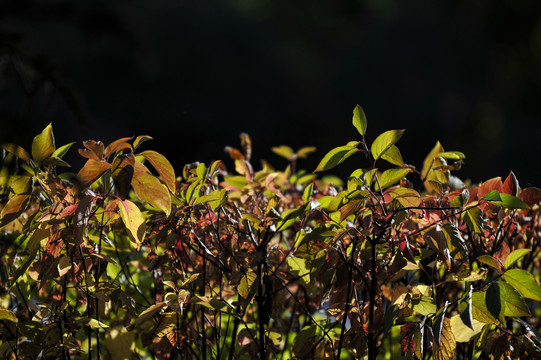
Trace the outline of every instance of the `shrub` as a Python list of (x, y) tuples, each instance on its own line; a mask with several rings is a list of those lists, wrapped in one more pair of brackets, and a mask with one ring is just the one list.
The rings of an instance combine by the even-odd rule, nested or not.
[[(149, 136), (119, 139), (108, 145), (90, 139), (78, 153), (88, 160), (77, 174), (58, 172), (69, 165), (62, 158), (74, 143), (56, 148), (51, 124), (33, 139), (31, 155), (15, 144), (4, 144), (3, 166), (0, 175), (1, 204), (0, 357), (13, 359), (130, 358), (237, 359), (318, 359), (375, 358), (379, 354), (438, 359), (492, 357), (532, 358), (541, 356), (541, 339), (536, 330), (541, 319), (540, 254), (541, 224), (539, 208), (541, 189), (521, 187), (512, 172), (505, 180), (497, 177), (472, 187), (450, 173), (459, 169), (466, 156), (459, 151), (445, 151), (438, 142), (419, 169), (404, 162), (396, 144), (405, 130), (390, 130), (376, 137), (370, 145), (365, 138), (367, 123), (363, 110), (358, 105), (353, 111), (353, 124), (359, 134), (358, 139), (328, 151), (313, 174), (296, 168), (296, 162), (315, 150), (307, 147), (296, 152), (284, 145), (272, 149), (291, 163), (285, 170), (277, 170), (265, 162), (258, 172), (252, 167), (250, 137), (241, 134), (242, 150), (227, 147), (236, 172), (228, 172), (223, 162), (186, 165), (178, 175), (165, 157), (153, 150), (139, 150)], [(367, 167), (355, 169), (345, 182), (328, 176), (318, 179), (315, 173), (331, 169), (358, 152)]]

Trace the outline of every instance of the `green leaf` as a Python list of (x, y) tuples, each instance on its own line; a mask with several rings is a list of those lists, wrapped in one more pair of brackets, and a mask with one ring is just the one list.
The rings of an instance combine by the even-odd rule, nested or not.
[(492, 190), (483, 197), (482, 200), (485, 200), (493, 204), (504, 208), (515, 209), (529, 209), (530, 207), (524, 202), (515, 196), (504, 193), (500, 193), (496, 190)]
[(7, 144), (3, 144), (1, 147), (10, 153), (11, 153), (23, 160), (27, 163), (30, 164), (31, 162), (30, 158), (28, 154), (23, 148), (19, 146), (14, 144), (9, 143)]
[[(383, 173), (378, 180), (382, 190), (388, 187), (393, 185), (412, 171), (411, 169), (395, 168), (397, 169), (389, 169), (383, 172)], [(378, 186), (378, 182), (376, 182), (375, 185), (376, 190), (380, 191), (380, 187)]]
[(486, 278), (488, 271), (486, 268), (478, 268), (480, 269), (471, 271), (466, 269), (457, 273), (450, 273), (448, 277), (446, 278), (445, 282), (460, 281), (469, 281), (467, 282), (483, 280)]
[(468, 249), (465, 241), (462, 237), (458, 229), (454, 224), (450, 223), (443, 225), (442, 229), (445, 236), (450, 253), (451, 257), (459, 260), (468, 258)]
[(226, 183), (232, 187), (241, 190), (248, 184), (248, 180), (245, 177), (241, 176), (225, 176), (224, 179), (225, 183)]
[(6, 320), (17, 323), (17, 319), (14, 313), (11, 311), (7, 309), (0, 307), (0, 319), (5, 320)]
[(175, 173), (173, 168), (171, 164), (164, 156), (157, 152), (152, 150), (148, 150), (142, 152), (137, 155), (142, 156), (149, 161), (159, 174), (159, 178), (169, 189), (174, 195), (175, 191)]
[(257, 278), (257, 274), (251, 271), (247, 271), (241, 278), (240, 282), (237, 288), (238, 288), (238, 292), (240, 296), (246, 299), (248, 297), (252, 290), (254, 285), (255, 281)]
[(292, 148), (288, 146), (284, 145), (279, 145), (281, 146), (273, 147), (270, 149), (276, 154), (288, 160), (290, 160), (293, 158), (294, 152)]
[(55, 157), (62, 158), (72, 146), (76, 142), (72, 142), (62, 146), (57, 149), (52, 153), (51, 157)]
[(531, 315), (527, 305), (523, 297), (510, 285), (504, 282), (499, 282), (501, 287), (505, 293), (505, 311), (504, 315), (509, 317), (524, 316), (529, 316)]
[(502, 269), (501, 268), (501, 266), (497, 259), (489, 255), (482, 255), (477, 258), (478, 261), (482, 263), (492, 267), (498, 270)]
[(321, 161), (314, 172), (326, 171), (333, 168), (358, 151), (357, 147), (350, 145), (343, 146), (337, 147), (327, 153)]
[(534, 278), (529, 272), (519, 269), (512, 269), (506, 271), (502, 276), (505, 281), (516, 289), (523, 297), (528, 298), (539, 301), (541, 301), (541, 288), (537, 282)]
[(310, 272), (309, 267), (308, 260), (302, 258), (294, 257), (288, 257), (287, 261), (290, 271), (295, 277), (300, 277), (299, 282), (303, 284), (306, 288), (311, 281), (310, 276)]
[(303, 199), (305, 203), (309, 203), (311, 199), (312, 194), (314, 185), (313, 183), (309, 183), (305, 188), (303, 192)]
[(404, 167), (405, 165), (400, 152), (398, 148), (394, 145), (392, 145), (382, 156), (381, 154), (381, 159), (385, 160), (395, 165), (401, 166)]
[(32, 156), (35, 163), (39, 166), (43, 160), (47, 158), (54, 153), (55, 149), (56, 149), (52, 126), (51, 122), (40, 134), (34, 137), (32, 144)]
[(467, 203), (470, 197), (470, 193), (469, 192), (467, 189), (464, 189), (460, 195), (454, 197), (451, 202), (451, 206), (463, 208)]
[(467, 224), (470, 229), (476, 233), (481, 234), (483, 233), (483, 217), (481, 211), (478, 207), (472, 207), (465, 211), (462, 215), (464, 220)]
[(500, 282), (493, 282), (488, 288), (486, 292), (485, 303), (487, 310), (497, 319), (503, 324), (505, 320), (504, 316), (505, 308), (505, 292), (500, 285)]
[(306, 158), (308, 154), (309, 154), (316, 151), (318, 149), (315, 147), (303, 147), (297, 151), (297, 157), (302, 158)]
[(208, 202), (212, 210), (213, 211), (214, 211), (220, 206), (224, 204), (227, 199), (227, 191), (226, 189), (222, 189), (220, 190), (216, 190), (207, 195), (201, 196), (197, 198), (194, 202), (194, 206), (195, 205)]
[(438, 156), (446, 159), (457, 160), (465, 159), (465, 155), (461, 152), (455, 151), (450, 151), (446, 152), (441, 152), (436, 155)]
[(496, 319), (487, 308), (485, 301), (486, 295), (486, 291), (481, 291), (477, 292), (472, 292), (472, 315), (474, 319), (487, 324), (498, 324)]
[(486, 324), (476, 320), (477, 319), (473, 319), (473, 329), (465, 325), (461, 319), (460, 315), (454, 315), (450, 320), (451, 328), (457, 342), (468, 342), (476, 335), (480, 333)]
[(372, 155), (375, 160), (379, 159), (384, 153), (400, 139), (405, 130), (389, 130), (379, 135), (374, 141), (371, 146), (371, 151)]
[(122, 200), (117, 202), (121, 217), (127, 229), (130, 236), (130, 240), (135, 244), (137, 249), (139, 249), (144, 239), (145, 233), (146, 231), (144, 218), (141, 212), (137, 206), (132, 202), (128, 200)]
[(98, 320), (93, 318), (89, 318), (85, 317), (86, 318), (82, 318), (78, 319), (78, 322), (85, 325), (89, 326), (92, 328), (100, 328), (105, 329), (103, 328), (108, 328), (109, 326), (103, 323)]
[(437, 309), (437, 307), (434, 301), (431, 297), (423, 296), (419, 298), (412, 298), (411, 301), (413, 311), (414, 311), (422, 315), (427, 315), (436, 313)]
[(169, 191), (166, 186), (159, 181), (155, 176), (150, 174), (142, 164), (135, 160), (135, 169), (131, 184), (138, 197), (142, 200), (163, 211), (168, 217), (171, 210), (171, 197)]
[(360, 134), (364, 136), (366, 132), (367, 124), (367, 120), (364, 112), (360, 105), (356, 105), (356, 106), (353, 111), (353, 115), (352, 122), (353, 124)]
[(162, 308), (166, 306), (166, 302), (160, 302), (150, 306), (137, 316), (135, 320), (131, 325), (127, 327), (127, 330), (131, 330), (136, 327), (138, 326), (162, 310)]
[(399, 187), (399, 188), (392, 189), (389, 193), (392, 198), (397, 200), (403, 207), (417, 207), (421, 202), (421, 198), (418, 192), (412, 189)]
[(528, 249), (517, 249), (510, 253), (507, 257), (504, 263), (505, 268), (508, 268), (512, 266), (512, 265), (523, 257), (531, 251)]

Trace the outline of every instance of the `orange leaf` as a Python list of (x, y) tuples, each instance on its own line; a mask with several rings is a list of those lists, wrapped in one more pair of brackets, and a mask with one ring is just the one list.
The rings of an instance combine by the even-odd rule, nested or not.
[(98, 161), (91, 159), (89, 159), (82, 168), (77, 175), (83, 186), (86, 187), (92, 184), (96, 180), (100, 177), (108, 170), (111, 168), (111, 164), (108, 163), (102, 160)]
[(138, 154), (148, 160), (160, 175), (159, 177), (172, 193), (175, 193), (175, 173), (173, 168), (169, 161), (165, 157), (159, 153), (151, 150), (147, 150)]
[(131, 150), (132, 146), (126, 142), (130, 140), (134, 137), (125, 137), (112, 142), (105, 149), (104, 153), (106, 158), (107, 158), (112, 154), (116, 152), (130, 147)]
[(494, 190), (498, 191), (500, 194), (502, 191), (502, 182), (500, 177), (496, 177), (496, 178), (491, 179), (479, 185), (479, 189), (477, 195), (478, 199), (482, 198), (491, 191)]

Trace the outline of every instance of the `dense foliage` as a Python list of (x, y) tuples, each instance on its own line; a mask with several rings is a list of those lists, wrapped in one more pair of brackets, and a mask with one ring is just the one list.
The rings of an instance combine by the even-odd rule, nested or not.
[[(313, 174), (297, 169), (297, 161), (315, 150), (305, 147), (296, 152), (284, 145), (272, 149), (291, 163), (280, 171), (265, 162), (257, 172), (250, 163), (251, 143), (247, 134), (241, 134), (242, 149), (226, 148), (236, 171), (228, 171), (224, 162), (186, 165), (178, 175), (165, 157), (152, 150), (140, 150), (148, 136), (120, 139), (108, 145), (90, 139), (79, 152), (88, 161), (77, 174), (59, 172), (69, 166), (62, 158), (74, 143), (56, 148), (51, 124), (33, 139), (31, 157), (20, 145), (4, 144), (0, 180), (0, 358), (25, 359), (130, 359), (134, 358), (231, 359), (331, 359), (364, 358), (405, 354), (421, 359), (484, 358), (540, 358), (541, 340), (537, 330), (541, 325), (540, 253), (541, 249), (540, 189), (520, 187), (513, 173), (475, 185), (465, 183), (450, 173), (459, 169), (465, 158), (459, 151), (445, 151), (438, 142), (419, 169), (404, 162), (396, 144), (405, 130), (388, 130), (369, 143), (365, 137), (367, 123), (363, 110), (357, 105), (352, 116), (358, 139), (328, 151)], [(356, 162), (365, 166), (354, 170), (345, 182), (329, 175), (318, 179), (315, 173), (329, 170), (356, 154)]]

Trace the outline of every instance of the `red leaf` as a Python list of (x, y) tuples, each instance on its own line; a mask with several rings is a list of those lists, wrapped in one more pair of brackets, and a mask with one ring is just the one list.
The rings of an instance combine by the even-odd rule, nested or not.
[(514, 173), (511, 171), (509, 175), (504, 182), (502, 188), (502, 193), (505, 193), (510, 195), (517, 196), (518, 192), (519, 184), (517, 179)]
[(478, 193), (477, 194), (477, 198), (480, 199), (490, 192), (490, 191), (495, 190), (501, 193), (502, 191), (502, 184), (501, 177), (498, 177), (491, 179), (479, 185)]
[(529, 206), (531, 207), (541, 201), (541, 189), (539, 189), (535, 187), (531, 187), (524, 189), (518, 196), (519, 199), (523, 201)]
[(90, 185), (108, 170), (112, 167), (110, 164), (104, 161), (98, 161), (91, 159), (89, 159), (82, 168), (77, 175), (83, 186), (86, 187)]
[(403, 352), (408, 352), (415, 353), (416, 347), (415, 337), (414, 337), (417, 326), (417, 323), (408, 323), (400, 327), (400, 334), (401, 338), (400, 343), (401, 343)]

